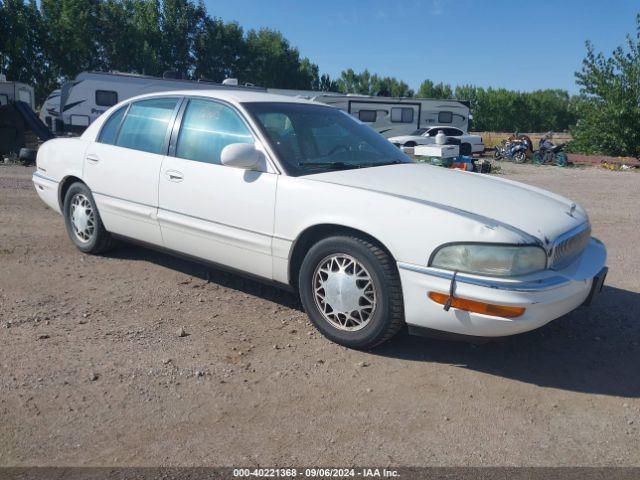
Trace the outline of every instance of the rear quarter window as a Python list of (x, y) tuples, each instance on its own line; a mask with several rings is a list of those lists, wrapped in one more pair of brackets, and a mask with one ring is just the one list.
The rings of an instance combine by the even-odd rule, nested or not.
[(115, 112), (107, 119), (102, 128), (98, 137), (97, 141), (100, 143), (114, 145), (116, 141), (118, 130), (127, 107), (126, 105)]

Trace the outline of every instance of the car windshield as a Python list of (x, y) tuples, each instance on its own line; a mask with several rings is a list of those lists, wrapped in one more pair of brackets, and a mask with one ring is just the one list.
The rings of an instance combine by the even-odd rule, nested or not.
[(418, 129), (409, 134), (411, 136), (419, 136), (423, 135), (426, 131), (426, 129)]
[(409, 163), (413, 161), (390, 142), (369, 127), (356, 120), (344, 112), (332, 107), (299, 103), (273, 102), (246, 103), (245, 107), (255, 120), (276, 153), (281, 163), (289, 175), (296, 176), (318, 173), (326, 171), (373, 167), (398, 163)]

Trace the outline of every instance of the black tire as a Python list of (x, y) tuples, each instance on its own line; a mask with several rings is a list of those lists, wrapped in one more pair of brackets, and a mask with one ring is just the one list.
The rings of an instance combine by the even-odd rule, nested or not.
[[(65, 221), (65, 225), (68, 235), (71, 240), (80, 251), (90, 254), (97, 254), (102, 253), (112, 248), (115, 243), (111, 235), (105, 228), (102, 222), (94, 199), (89, 188), (84, 183), (76, 182), (70, 186), (65, 195), (63, 206), (63, 213)], [(93, 214), (93, 218), (92, 222), (93, 228), (92, 233), (84, 240), (80, 238), (73, 225), (71, 216), (72, 204), (75, 198), (83, 198), (87, 200)]]
[(414, 141), (409, 141), (404, 144), (404, 147), (413, 147), (417, 146), (417, 143)]
[[(401, 284), (395, 261), (378, 245), (354, 236), (333, 236), (320, 241), (313, 246), (305, 256), (299, 274), (298, 284), (301, 300), (306, 312), (314, 325), (327, 338), (346, 347), (361, 349), (372, 348), (390, 339), (405, 325)], [(376, 307), (363, 328), (353, 331), (341, 330), (323, 315), (316, 301), (314, 290), (314, 278), (317, 270), (324, 261), (333, 254), (345, 254), (353, 258), (365, 268), (369, 275), (375, 291)]]

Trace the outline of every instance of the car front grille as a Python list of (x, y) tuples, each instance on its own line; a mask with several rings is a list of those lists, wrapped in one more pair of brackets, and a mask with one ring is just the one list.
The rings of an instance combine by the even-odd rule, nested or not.
[(591, 236), (591, 227), (587, 224), (574, 234), (568, 233), (559, 237), (553, 248), (551, 260), (551, 268), (557, 270), (565, 267), (574, 261), (584, 250), (588, 244)]

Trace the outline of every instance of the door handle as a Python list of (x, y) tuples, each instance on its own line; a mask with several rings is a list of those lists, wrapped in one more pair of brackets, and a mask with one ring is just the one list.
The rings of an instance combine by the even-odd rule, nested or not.
[(91, 154), (86, 156), (86, 160), (87, 160), (93, 163), (98, 163), (99, 161), (99, 157), (95, 155)]
[(178, 171), (174, 170), (169, 170), (164, 172), (167, 179), (171, 181), (178, 182), (182, 181), (184, 177), (182, 173)]

